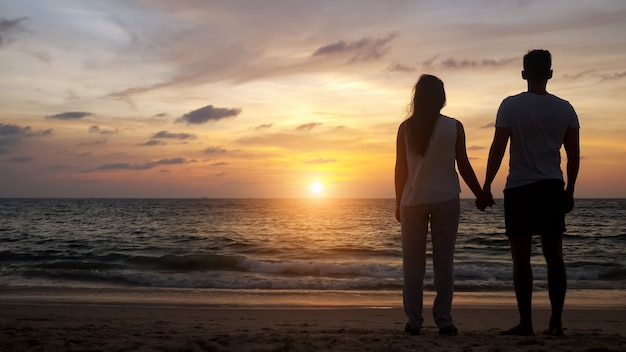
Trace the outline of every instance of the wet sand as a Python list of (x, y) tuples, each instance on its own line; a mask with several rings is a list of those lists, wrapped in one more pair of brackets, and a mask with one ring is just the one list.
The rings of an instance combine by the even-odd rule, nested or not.
[(454, 306), (454, 319), (460, 335), (452, 337), (440, 336), (432, 320), (429, 308), (425, 313), (425, 323), (420, 336), (408, 336), (402, 331), (406, 321), (401, 307), (383, 308), (334, 307), (267, 308), (247, 306), (227, 307), (159, 303), (45, 302), (0, 300), (0, 351), (252, 351), (486, 351), (574, 351), (599, 352), (626, 351), (626, 311), (625, 307), (601, 308), (566, 308), (564, 315), (565, 336), (558, 338), (539, 334), (547, 325), (549, 311), (545, 306), (534, 310), (536, 336), (523, 337), (499, 336), (498, 332), (515, 324), (518, 314), (514, 307), (497, 307), (489, 308), (466, 305)]

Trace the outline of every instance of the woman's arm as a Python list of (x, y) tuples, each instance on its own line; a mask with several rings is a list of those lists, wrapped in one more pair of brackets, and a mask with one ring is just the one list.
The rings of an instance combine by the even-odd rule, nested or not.
[(408, 169), (406, 157), (406, 150), (404, 138), (404, 128), (405, 124), (404, 123), (400, 125), (398, 131), (396, 145), (395, 179), (396, 212), (396, 218), (400, 223), (400, 211), (401, 199), (403, 191), (408, 175)]
[(466, 140), (464, 128), (461, 122), (457, 120), (456, 122), (457, 126), (456, 147), (456, 160), (459, 173), (477, 199), (477, 207), (480, 203), (479, 209), (484, 210), (486, 206), (491, 205), (486, 203), (486, 198), (481, 188), (467, 154), (466, 147)]

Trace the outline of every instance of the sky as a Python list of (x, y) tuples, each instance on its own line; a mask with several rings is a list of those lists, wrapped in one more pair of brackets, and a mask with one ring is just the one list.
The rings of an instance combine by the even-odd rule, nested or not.
[[(522, 57), (528, 50), (542, 48), (552, 52), (554, 75), (547, 90), (573, 104), (581, 124), (581, 168), (576, 188), (576, 197), (626, 197), (626, 3), (620, 0), (575, 1), (491, 0), (464, 1), (292, 0), (247, 1), (155, 0), (55, 0), (0, 0), (0, 197), (136, 197), (281, 198), (304, 197), (354, 198), (394, 198), (393, 180), (397, 127), (407, 116), (413, 86), (421, 74), (434, 74), (444, 81), (448, 103), (441, 112), (464, 123), (468, 153), (481, 184), (484, 179), (487, 156), (494, 130), (495, 114), (502, 99), (526, 90), (526, 82), (521, 79)], [(493, 185), (494, 196), (501, 197), (508, 168), (508, 155)], [(473, 197), (463, 183), (461, 197)]]

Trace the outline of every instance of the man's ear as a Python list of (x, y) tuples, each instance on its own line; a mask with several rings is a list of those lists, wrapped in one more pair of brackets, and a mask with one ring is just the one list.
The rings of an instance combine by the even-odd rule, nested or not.
[(527, 75), (525, 71), (521, 71), (522, 78), (525, 80), (527, 80)]
[(551, 79), (553, 76), (553, 70), (550, 70), (548, 74), (547, 79)]

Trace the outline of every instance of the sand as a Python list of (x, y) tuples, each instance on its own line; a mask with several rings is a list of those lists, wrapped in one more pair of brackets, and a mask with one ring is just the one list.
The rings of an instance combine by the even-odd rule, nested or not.
[[(461, 351), (465, 352), (482, 351), (490, 352), (505, 351), (575, 351), (598, 352), (626, 351), (626, 311), (625, 307), (603, 308), (567, 308), (563, 315), (566, 336), (558, 338), (538, 334), (530, 337), (499, 336), (498, 331), (513, 326), (518, 316), (514, 307), (500, 307), (488, 308), (468, 305), (454, 306), (454, 320), (461, 334), (454, 337), (439, 337), (428, 309), (425, 316), (426, 321), (420, 336), (409, 336), (402, 332), (406, 319), (400, 307), (387, 308), (323, 307), (299, 308), (225, 307), (173, 304), (152, 304), (92, 302), (22, 302), (0, 300), (0, 351), (275, 351)], [(546, 327), (549, 311), (543, 307), (534, 310), (535, 329), (539, 332)]]

